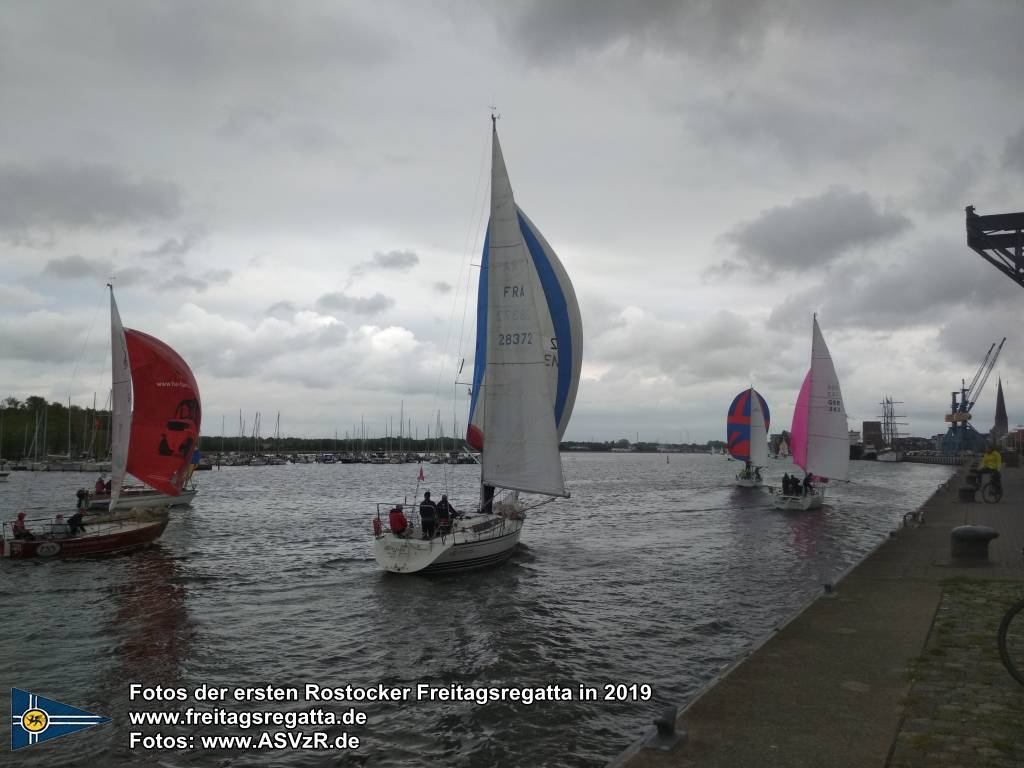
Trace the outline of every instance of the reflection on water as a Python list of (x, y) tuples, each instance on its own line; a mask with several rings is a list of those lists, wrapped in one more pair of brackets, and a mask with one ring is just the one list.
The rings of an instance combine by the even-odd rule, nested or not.
[[(736, 463), (706, 456), (604, 455), (565, 455), (563, 459), (573, 496), (532, 513), (515, 556), (503, 567), (462, 577), (405, 577), (382, 573), (373, 561), (370, 534), (374, 502), (413, 496), (418, 466), (308, 465), (227, 469), (199, 474), (200, 493), (193, 508), (177, 511), (160, 543), (134, 555), (93, 560), (0, 564), (0, 589), (6, 604), (16, 606), (17, 621), (0, 623), (1, 669), (12, 684), (113, 717), (115, 723), (24, 753), (24, 764), (152, 765), (156, 754), (127, 750), (128, 685), (376, 685), (414, 686), (418, 683), (511, 686), (650, 683), (656, 691), (652, 702), (498, 702), (482, 707), (466, 701), (362, 705), (370, 723), (356, 730), (364, 745), (347, 761), (368, 766), (602, 765), (641, 733), (664, 705), (682, 703), (721, 669), (865, 555), (950, 474), (948, 467), (854, 462), (851, 483), (838, 485), (828, 507), (802, 514), (773, 511), (764, 492), (732, 486)], [(64, 503), (88, 479), (78, 475), (14, 473), (0, 500), (0, 519), (12, 519), (19, 508)], [(477, 494), (478, 468), (424, 466), (427, 478), (418, 491), (448, 492), (458, 507), (470, 507)], [(164, 766), (267, 766), (267, 752), (159, 753)], [(274, 766), (327, 765), (323, 754), (284, 751), (272, 753)], [(775, 483), (792, 466), (779, 462), (765, 473)], [(275, 704), (278, 712), (307, 705)]]
[(163, 545), (147, 549), (129, 560), (125, 581), (110, 585), (106, 591), (114, 611), (102, 629), (112, 642), (112, 652), (116, 660), (109, 682), (145, 679), (161, 685), (176, 686), (182, 682), (183, 666), (188, 657), (194, 630), (186, 611), (186, 592), (183, 571)]

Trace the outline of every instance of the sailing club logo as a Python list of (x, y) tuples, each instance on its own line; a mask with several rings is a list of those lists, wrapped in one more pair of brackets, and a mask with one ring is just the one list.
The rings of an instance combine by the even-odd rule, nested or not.
[(100, 724), (109, 722), (110, 718), (94, 714), (81, 709), (16, 688), (12, 688), (12, 750), (16, 750), (66, 735)]

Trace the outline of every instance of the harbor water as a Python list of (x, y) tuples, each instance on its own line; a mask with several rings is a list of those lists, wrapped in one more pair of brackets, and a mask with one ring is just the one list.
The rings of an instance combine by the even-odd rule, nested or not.
[[(827, 508), (797, 514), (773, 511), (765, 491), (733, 488), (731, 480), (740, 465), (720, 455), (562, 454), (571, 496), (531, 511), (517, 553), (499, 568), (458, 576), (430, 578), (384, 574), (373, 559), (371, 520), (378, 502), (413, 501), (414, 494), (447, 492), (459, 509), (476, 500), (479, 467), (423, 465), (427, 481), (417, 484), (417, 465), (300, 465), (228, 468), (197, 474), (199, 494), (192, 507), (172, 510), (170, 524), (158, 544), (130, 555), (63, 561), (0, 561), (0, 583), (5, 619), (0, 625), (2, 682), (113, 718), (110, 724), (17, 753), (21, 765), (159, 766), (602, 766), (639, 736), (666, 706), (684, 703), (712, 678), (862, 558), (953, 473), (949, 466), (852, 462), (850, 482), (835, 484)], [(428, 701), (322, 704), (322, 708), (365, 712), (367, 724), (333, 728), (362, 740), (355, 751), (128, 748), (129, 731), (189, 735), (239, 732), (216, 726), (130, 726), (128, 711), (182, 711), (186, 704), (128, 700), (131, 683), (147, 686), (403, 686), (588, 687), (599, 690), (599, 701)], [(0, 487), (0, 519), (12, 520), (17, 512), (73, 507), (75, 489), (92, 484), (91, 474), (20, 472)], [(650, 684), (651, 701), (604, 701), (605, 684)], [(237, 710), (286, 712), (311, 708), (306, 702), (228, 704)], [(764, 473), (774, 484), (793, 465), (776, 460)]]

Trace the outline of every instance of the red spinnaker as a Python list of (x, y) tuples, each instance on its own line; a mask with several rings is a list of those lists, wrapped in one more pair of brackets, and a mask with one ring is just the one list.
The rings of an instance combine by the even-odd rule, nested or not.
[(125, 329), (133, 387), (133, 412), (127, 466), (129, 473), (152, 488), (173, 496), (179, 495), (186, 478), (188, 466), (199, 437), (201, 416), (201, 406), (198, 388), (191, 370), (182, 358), (165, 343), (147, 334), (131, 329)]

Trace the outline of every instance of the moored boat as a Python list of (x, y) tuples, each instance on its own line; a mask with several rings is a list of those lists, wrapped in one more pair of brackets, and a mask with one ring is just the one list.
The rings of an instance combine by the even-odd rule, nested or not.
[(374, 524), (376, 561), (387, 571), (401, 573), (449, 573), (498, 564), (509, 558), (518, 542), (528, 507), (519, 498), (519, 492), (555, 497), (568, 497), (559, 454), (559, 442), (572, 413), (582, 364), (582, 323), (571, 281), (553, 250), (524, 212), (516, 206), (492, 116), (491, 213), (481, 261), (477, 308), (477, 340), (466, 442), (481, 454), (481, 491), (479, 508), (475, 514), (455, 518), (443, 533), (434, 537), (415, 525), (398, 531), (381, 521), (380, 506)]

